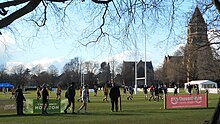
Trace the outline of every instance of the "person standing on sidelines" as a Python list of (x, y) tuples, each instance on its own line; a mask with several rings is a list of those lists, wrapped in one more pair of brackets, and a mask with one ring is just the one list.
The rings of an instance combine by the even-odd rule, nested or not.
[(88, 86), (86, 85), (83, 86), (82, 95), (82, 104), (78, 110), (77, 113), (81, 113), (80, 112), (84, 107), (84, 110), (85, 114), (87, 110), (88, 96)]
[(195, 85), (196, 93), (198, 96), (199, 94), (199, 85), (197, 84)]
[(111, 101), (111, 109), (113, 113), (114, 111), (114, 106), (115, 104), (115, 109), (117, 113), (118, 111), (118, 99), (120, 96), (120, 91), (118, 87), (117, 87), (115, 83), (111, 84), (113, 85), (111, 89), (110, 90), (109, 97), (110, 95)]
[(174, 88), (174, 96), (177, 96), (178, 91), (177, 93), (178, 88), (175, 83)]
[(168, 93), (167, 89), (168, 91), (166, 84), (164, 84), (163, 89), (165, 95), (167, 95), (167, 91)]
[(45, 114), (49, 114), (47, 113), (47, 109), (49, 105), (48, 99), (49, 101), (49, 95), (48, 91), (47, 86), (46, 84), (43, 84), (43, 88), (41, 92), (42, 96), (42, 114), (44, 115)]
[(192, 90), (192, 85), (190, 84), (189, 83), (187, 87), (188, 88), (188, 92), (191, 96)]
[(67, 91), (68, 104), (65, 109), (64, 112), (66, 114), (67, 114), (67, 110), (71, 105), (72, 103), (72, 114), (75, 114), (75, 93), (76, 95), (75, 90), (75, 85), (73, 81), (69, 87), (68, 86), (66, 93)]
[(15, 97), (17, 106), (16, 107), (17, 111), (17, 115), (24, 115), (23, 110), (23, 101), (27, 101), (26, 100), (24, 96), (21, 88), (20, 87), (19, 85), (15, 92)]

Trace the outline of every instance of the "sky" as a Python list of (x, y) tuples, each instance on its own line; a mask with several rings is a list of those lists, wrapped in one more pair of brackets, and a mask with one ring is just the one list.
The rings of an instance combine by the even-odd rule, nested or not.
[[(46, 70), (51, 64), (55, 65), (61, 73), (64, 64), (68, 62), (75, 57), (80, 57), (84, 61), (94, 61), (100, 63), (104, 61), (109, 61), (113, 59), (113, 58), (120, 63), (124, 61), (134, 61), (145, 60), (145, 41), (146, 43), (146, 61), (151, 61), (155, 69), (159, 67), (162, 63), (165, 56), (173, 54), (181, 45), (185, 44), (186, 40), (184, 39), (177, 39), (176, 38), (177, 42), (161, 42), (167, 35), (163, 29), (159, 29), (154, 32), (146, 31), (144, 35), (137, 36), (136, 40), (137, 44), (136, 48), (131, 45), (126, 46), (117, 41), (113, 41), (110, 45), (103, 41), (95, 44), (91, 44), (85, 47), (78, 42), (77, 41), (81, 36), (83, 29), (87, 26), (86, 21), (83, 21), (83, 18), (77, 12), (69, 14), (69, 21), (64, 26), (65, 30), (61, 30), (62, 28), (54, 26), (57, 22), (56, 23), (52, 17), (47, 18), (47, 26), (36, 31), (33, 25), (30, 24), (20, 25), (18, 20), (11, 26), (15, 26), (19, 31), (19, 33), (13, 34), (7, 30), (1, 31), (3, 35), (0, 35), (0, 64), (5, 64), (7, 68), (11, 68), (16, 65), (23, 64), (26, 68), (31, 68), (37, 65), (37, 64), (41, 64)], [(181, 27), (179, 27), (181, 30), (177, 32), (177, 35), (185, 35), (187, 31), (186, 24), (186, 19), (182, 18), (180, 22)]]

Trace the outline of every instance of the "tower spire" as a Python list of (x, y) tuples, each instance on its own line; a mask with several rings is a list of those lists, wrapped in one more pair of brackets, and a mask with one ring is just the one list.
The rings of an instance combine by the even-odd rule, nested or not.
[(205, 23), (204, 19), (198, 7), (197, 5), (192, 16), (189, 23), (192, 23), (190, 24), (195, 23)]

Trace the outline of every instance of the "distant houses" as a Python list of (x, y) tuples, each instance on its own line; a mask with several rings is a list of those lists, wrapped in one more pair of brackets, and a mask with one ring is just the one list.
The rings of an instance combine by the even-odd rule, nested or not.
[[(134, 88), (135, 78), (135, 67), (137, 67), (137, 72), (136, 79), (138, 83), (139, 88), (140, 87), (144, 87), (143, 86), (145, 83), (145, 61), (139, 60), (141, 61), (123, 61), (122, 74), (122, 76), (123, 84), (130, 85), (128, 86), (133, 86)], [(147, 85), (149, 85), (153, 83), (154, 81), (154, 71), (153, 66), (151, 61), (146, 61), (146, 79)], [(137, 66), (134, 65), (137, 64)]]

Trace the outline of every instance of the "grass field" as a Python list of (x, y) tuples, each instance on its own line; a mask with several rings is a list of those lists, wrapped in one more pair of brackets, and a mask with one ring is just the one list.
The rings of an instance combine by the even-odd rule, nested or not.
[[(111, 112), (109, 107), (111, 107), (109, 102), (103, 102), (102, 100), (103, 96), (100, 90), (97, 97), (93, 97), (93, 93), (90, 93), (90, 99), (91, 101), (88, 105), (88, 109), (86, 114), (82, 113), (78, 114), (63, 114), (65, 113), (50, 114), (46, 116), (43, 116), (39, 114), (27, 114), (24, 116), (16, 116), (16, 113), (10, 114), (0, 112), (0, 124), (68, 124), (72, 123), (81, 124), (201, 124), (205, 121), (211, 119), (212, 115), (217, 104), (218, 99), (220, 94), (209, 94), (209, 98), (208, 100), (209, 108), (178, 109), (167, 110), (163, 109), (163, 101), (156, 102), (152, 101), (148, 101), (144, 99), (142, 92), (140, 91), (138, 95), (134, 95), (134, 99), (131, 101), (127, 101), (126, 96), (122, 96), (122, 112)], [(26, 99), (31, 99), (35, 98), (35, 92), (29, 92), (25, 95)], [(0, 99), (8, 99), (11, 95), (4, 95), (0, 94)], [(75, 110), (76, 110), (80, 107), (81, 103), (76, 101)], [(50, 99), (55, 99), (55, 93), (51, 92)], [(76, 100), (78, 97), (78, 90), (77, 92)], [(64, 96), (61, 97), (64, 98)]]

